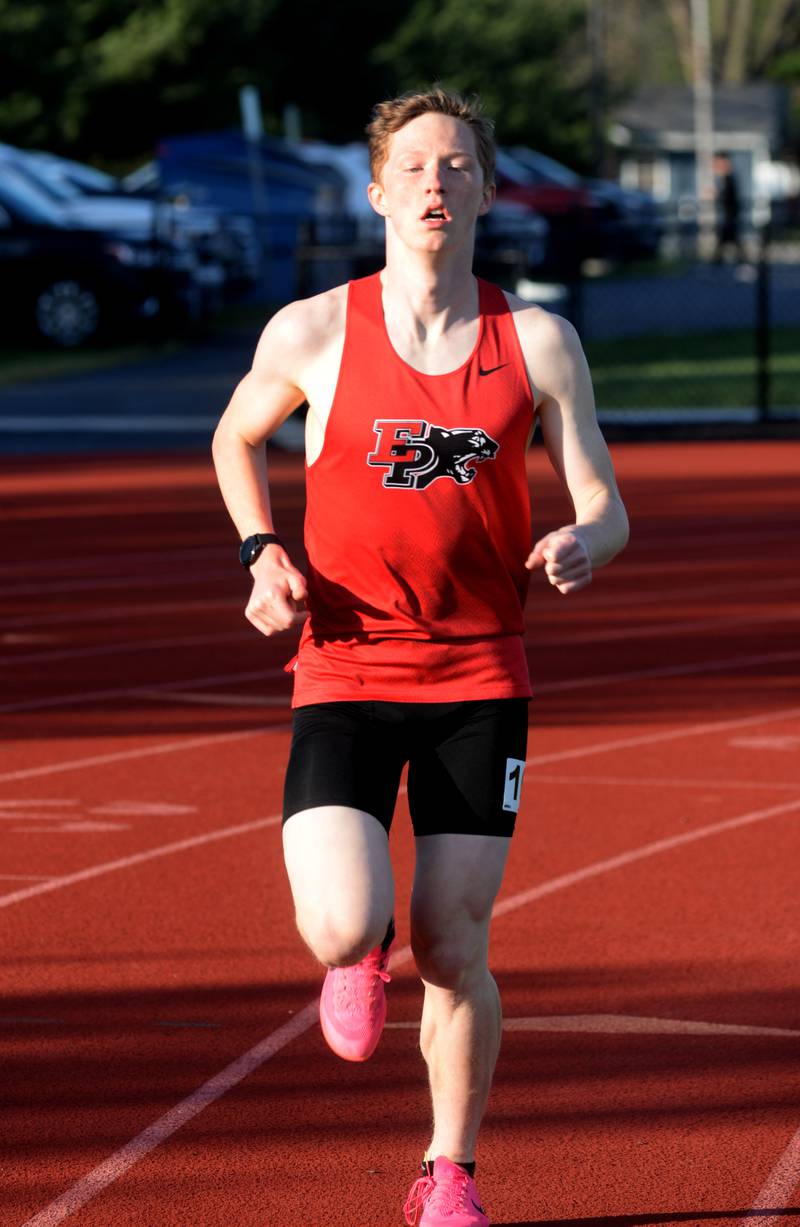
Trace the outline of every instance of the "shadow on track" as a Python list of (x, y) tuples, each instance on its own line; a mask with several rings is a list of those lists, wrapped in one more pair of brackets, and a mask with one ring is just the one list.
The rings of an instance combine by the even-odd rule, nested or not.
[(724, 1220), (733, 1220), (737, 1221), (770, 1219), (776, 1217), (787, 1219), (800, 1216), (800, 1207), (788, 1207), (784, 1209), (743, 1210), (726, 1210), (606, 1216), (547, 1220), (538, 1219), (521, 1222), (498, 1222), (495, 1227), (645, 1227), (650, 1224), (693, 1223), (706, 1222), (711, 1224)]

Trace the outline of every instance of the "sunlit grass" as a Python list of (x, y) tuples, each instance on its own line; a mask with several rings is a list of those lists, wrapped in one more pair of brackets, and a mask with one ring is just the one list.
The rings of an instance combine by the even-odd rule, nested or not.
[[(587, 343), (586, 350), (592, 372), (598, 406), (605, 408), (692, 407), (736, 407), (752, 405), (757, 401), (757, 364), (753, 330), (734, 330), (725, 332), (679, 336), (657, 336)], [(771, 399), (774, 405), (800, 405), (800, 329), (773, 330), (770, 341)]]
[(18, 383), (64, 377), (131, 364), (141, 364), (175, 354), (185, 347), (185, 343), (178, 341), (170, 341), (158, 345), (138, 344), (68, 350), (52, 350), (45, 348), (0, 348), (0, 386), (7, 386)]

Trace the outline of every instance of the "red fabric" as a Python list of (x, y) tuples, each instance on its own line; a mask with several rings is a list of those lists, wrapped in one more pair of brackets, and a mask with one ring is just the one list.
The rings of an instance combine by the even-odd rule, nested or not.
[(422, 375), (395, 353), (385, 328), (379, 274), (349, 284), (345, 341), (338, 381), (321, 454), (307, 469), (306, 540), (310, 615), (300, 640), (293, 705), (350, 698), (427, 701), (529, 696), (530, 684), (522, 645), (523, 611), (529, 577), (523, 563), (530, 549), (530, 506), (525, 465), (526, 444), (533, 420), (533, 402), (515, 326), (502, 290), (479, 280), (480, 318), (476, 347), (461, 368), (443, 375)]

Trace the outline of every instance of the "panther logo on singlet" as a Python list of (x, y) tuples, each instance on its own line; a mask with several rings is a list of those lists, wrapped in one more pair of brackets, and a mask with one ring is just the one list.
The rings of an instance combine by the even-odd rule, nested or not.
[(447, 429), (419, 420), (375, 420), (374, 429), (378, 439), (375, 450), (366, 457), (370, 466), (387, 468), (383, 478), (384, 488), (424, 489), (439, 477), (448, 477), (460, 485), (470, 484), (476, 478), (476, 465), (495, 458), (500, 445), (480, 428), (459, 428)]

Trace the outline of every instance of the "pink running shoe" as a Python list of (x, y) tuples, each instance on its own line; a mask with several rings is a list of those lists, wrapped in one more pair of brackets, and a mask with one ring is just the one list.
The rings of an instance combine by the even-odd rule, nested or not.
[(434, 1160), (432, 1176), (426, 1175), (417, 1180), (411, 1189), (404, 1207), (405, 1218), (409, 1227), (489, 1227), (489, 1220), (480, 1204), (475, 1182), (463, 1168), (441, 1155)]
[(384, 1026), (387, 1010), (385, 986), (392, 979), (386, 970), (392, 943), (384, 950), (378, 945), (360, 962), (352, 966), (332, 969), (327, 972), (320, 997), (320, 1021), (324, 1037), (332, 1051), (347, 1061), (361, 1062), (367, 1060), (375, 1051)]

